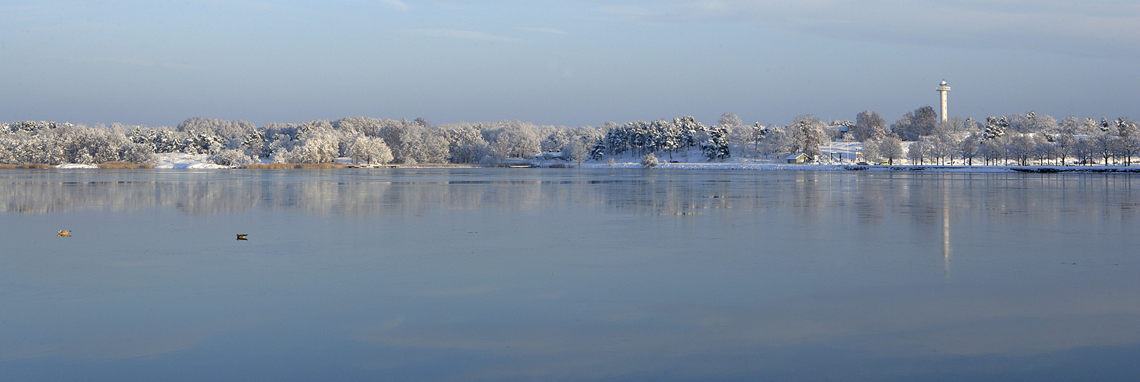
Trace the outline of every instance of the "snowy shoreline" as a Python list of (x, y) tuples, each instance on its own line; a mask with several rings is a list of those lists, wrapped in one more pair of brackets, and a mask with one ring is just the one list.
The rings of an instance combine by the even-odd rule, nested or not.
[[(1140, 173), (1140, 166), (1003, 166), (981, 165), (974, 166), (960, 165), (864, 165), (842, 164), (784, 164), (773, 162), (731, 161), (733, 162), (709, 163), (688, 162), (684, 163), (662, 163), (653, 168), (664, 170), (736, 170), (769, 171), (908, 171), (988, 173), (1005, 172), (1049, 173)], [(206, 154), (161, 154), (153, 169), (232, 169), (233, 167), (208, 163)], [(570, 162), (554, 160), (528, 162), (534, 167), (549, 168), (553, 165), (569, 166), (590, 169), (608, 168), (617, 169), (626, 169), (645, 168), (638, 162), (624, 162), (606, 163), (586, 162), (579, 166)], [(60, 164), (57, 169), (93, 169), (99, 166), (84, 164)], [(398, 168), (430, 168), (437, 167), (430, 164), (415, 165)], [(442, 168), (451, 166), (437, 166)]]
[[(1140, 166), (987, 166), (931, 165), (861, 165), (839, 164), (758, 164), (734, 163), (669, 163), (657, 165), (655, 169), (716, 170), (794, 171), (915, 171), (938, 172), (1017, 172), (1040, 173), (1140, 173)], [(611, 166), (604, 164), (584, 163), (581, 168), (644, 168), (640, 163), (617, 163)]]

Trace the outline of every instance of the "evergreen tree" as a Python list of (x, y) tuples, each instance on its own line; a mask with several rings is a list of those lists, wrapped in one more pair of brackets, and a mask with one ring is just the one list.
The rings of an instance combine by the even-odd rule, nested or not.
[(1005, 135), (1005, 130), (1009, 125), (1004, 115), (1000, 120), (992, 116), (987, 118), (986, 130), (983, 135), (984, 140), (988, 140), (995, 139)]
[(728, 138), (729, 132), (727, 127), (723, 125), (716, 125), (708, 131), (708, 138), (702, 146), (702, 152), (708, 161), (722, 161), (731, 157)]

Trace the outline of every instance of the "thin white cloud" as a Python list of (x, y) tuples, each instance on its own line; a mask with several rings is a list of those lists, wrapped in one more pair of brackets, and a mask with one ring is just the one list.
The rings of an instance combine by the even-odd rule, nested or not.
[(169, 69), (199, 69), (199, 67), (190, 65), (158, 61), (127, 58), (103, 57), (82, 57), (60, 56), (53, 56), (49, 58), (72, 61), (87, 62), (97, 62), (121, 64), (137, 66), (158, 67)]
[(428, 1), (433, 5), (439, 8), (445, 9), (458, 10), (462, 10), (469, 9), (469, 6), (465, 4), (461, 4), (447, 1)]
[(708, 22), (728, 21), (746, 23), (762, 28), (835, 39), (973, 48), (993, 48), (1056, 52), (1105, 56), (1140, 55), (1140, 3), (1111, 0), (1088, 0), (1080, 2), (1053, 0), (1034, 1), (1018, 0), (964, 0), (932, 2), (923, 0), (887, 0), (875, 2), (855, 2), (843, 0), (806, 0), (793, 2), (778, 0), (679, 0), (654, 2), (632, 0), (606, 3), (598, 12), (651, 23)]
[(559, 29), (551, 28), (546, 28), (524, 27), (519, 27), (515, 29), (526, 31), (545, 33), (566, 35), (568, 33)]
[(439, 289), (420, 292), (418, 295), (434, 297), (455, 297), (479, 295), (499, 291), (505, 289), (505, 287), (497, 286), (476, 286), (471, 287), (448, 289)]
[(639, 18), (644, 19), (649, 17), (653, 17), (657, 13), (645, 7), (633, 5), (613, 5), (596, 8), (595, 11), (606, 15), (615, 16), (621, 18)]
[(402, 11), (408, 11), (408, 6), (403, 1), (399, 0), (381, 0), (382, 3)]
[(515, 38), (495, 35), (482, 32), (461, 30), (443, 29), (413, 29), (406, 32), (422, 36), (442, 38), (459, 39), (482, 41), (509, 42), (518, 42), (523, 40)]
[(79, 339), (72, 339), (67, 342), (47, 344), (13, 349), (0, 349), (0, 361), (35, 359), (51, 357), (60, 357), (90, 361), (108, 361), (143, 358), (149, 358), (196, 347), (220, 330), (216, 327), (200, 326), (201, 327), (178, 328), (167, 331), (158, 331), (118, 333)]

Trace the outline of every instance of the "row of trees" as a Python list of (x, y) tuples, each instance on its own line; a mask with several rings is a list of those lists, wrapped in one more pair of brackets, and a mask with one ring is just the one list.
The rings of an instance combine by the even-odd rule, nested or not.
[(1091, 135), (1025, 133), (1003, 134), (1000, 129), (990, 129), (965, 135), (941, 135), (924, 137), (910, 144), (905, 156), (913, 163), (944, 163), (957, 159), (971, 165), (976, 160), (989, 164), (1011, 163), (1020, 165), (1043, 164), (1063, 165), (1072, 162), (1091, 164), (1099, 162), (1131, 164), (1132, 158), (1140, 154), (1140, 137), (1135, 124), (1124, 123), (1114, 131)]
[(671, 160), (675, 152), (687, 156), (690, 148), (699, 147), (704, 157), (709, 161), (724, 160), (731, 157), (729, 130), (731, 126), (722, 123), (709, 127), (697, 121), (692, 117), (686, 116), (670, 120), (657, 120), (652, 122), (638, 121), (619, 126), (615, 124), (608, 125), (604, 138), (597, 140), (590, 152), (591, 159), (599, 160), (607, 156), (621, 156), (630, 153), (636, 156), (658, 153), (667, 153)]
[[(888, 128), (879, 116), (869, 112), (861, 113), (850, 130), (852, 137), (864, 141), (863, 154), (868, 160), (899, 159), (904, 156), (914, 164), (945, 163), (957, 160), (971, 165), (977, 160), (985, 164), (1068, 164), (1070, 159), (1078, 163), (1091, 164), (1097, 162), (1131, 164), (1132, 158), (1140, 153), (1140, 124), (1125, 118), (1109, 119), (1103, 118), (1098, 122), (1090, 118), (1080, 119), (1070, 116), (1058, 123), (1053, 117), (1031, 113), (987, 117), (984, 122), (971, 119), (950, 118), (946, 121), (936, 121), (932, 108), (924, 107), (904, 116)], [(904, 153), (894, 147), (905, 141), (911, 141)]]
[(171, 153), (209, 154), (215, 164), (240, 165), (265, 161), (276, 163), (326, 163), (343, 156), (364, 163), (499, 163), (510, 158), (532, 158), (541, 153), (577, 162), (627, 156), (635, 159), (648, 154), (689, 157), (695, 150), (707, 161), (722, 161), (731, 157), (763, 158), (801, 152), (818, 159), (824, 146), (833, 141), (862, 142), (863, 160), (893, 162), (905, 158), (914, 163), (945, 163), (954, 159), (966, 163), (1066, 163), (1070, 159), (1086, 163), (1116, 161), (1130, 164), (1132, 158), (1140, 153), (1140, 130), (1137, 123), (1122, 117), (1115, 120), (1068, 117), (1060, 121), (1033, 112), (988, 118), (984, 121), (955, 118), (940, 122), (931, 107), (922, 107), (901, 117), (890, 126), (877, 112), (860, 112), (853, 121), (823, 121), (809, 114), (796, 117), (789, 125), (745, 125), (735, 114), (725, 113), (714, 126), (705, 125), (691, 117), (606, 124), (600, 127), (557, 127), (510, 121), (432, 125), (420, 118), (413, 121), (359, 117), (291, 123), (270, 123), (260, 127), (245, 121), (191, 117), (175, 127), (128, 126), (119, 124), (90, 126), (31, 121), (0, 124), (0, 163), (100, 163), (113, 161), (154, 162), (154, 154)]
[(148, 146), (134, 143), (126, 135), (127, 129), (119, 124), (109, 128), (80, 126), (50, 122), (29, 122), (0, 124), (0, 163), (12, 164), (25, 163), (100, 163), (120, 161), (139, 163), (148, 163), (154, 161), (154, 150)]
[(126, 126), (121, 124), (89, 126), (31, 121), (0, 124), (0, 163), (102, 163), (111, 161), (154, 162), (154, 154), (173, 153), (209, 154), (212, 161), (225, 165), (239, 165), (265, 161), (276, 163), (328, 163), (339, 157), (347, 157), (365, 163), (496, 163), (507, 158), (530, 158), (542, 152), (565, 152), (568, 158), (586, 159), (591, 145), (601, 137), (600, 129), (590, 127), (574, 128), (536, 125), (515, 121), (430, 125), (421, 118), (414, 121), (357, 117), (335, 120), (318, 120), (301, 123), (270, 123), (260, 128), (246, 121), (203, 118), (191, 118), (175, 127)]

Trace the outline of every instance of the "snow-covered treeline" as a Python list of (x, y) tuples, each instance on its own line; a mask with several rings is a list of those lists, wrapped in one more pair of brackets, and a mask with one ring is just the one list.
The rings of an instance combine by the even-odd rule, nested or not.
[(619, 126), (615, 124), (608, 125), (604, 138), (597, 140), (590, 153), (592, 159), (599, 160), (606, 156), (619, 156), (630, 153), (636, 156), (658, 153), (667, 153), (671, 158), (674, 153), (680, 152), (686, 155), (690, 147), (699, 147), (707, 160), (723, 160), (732, 156), (729, 144), (729, 125), (719, 124), (710, 128), (688, 116), (669, 120), (657, 120), (652, 122), (638, 121)]
[(515, 121), (430, 125), (421, 118), (413, 121), (359, 117), (351, 117), (337, 120), (317, 120), (300, 123), (270, 123), (260, 127), (246, 121), (203, 118), (191, 118), (175, 127), (126, 126), (120, 124), (91, 126), (31, 121), (0, 124), (0, 163), (78, 163), (87, 164), (121, 161), (152, 163), (156, 154), (171, 153), (208, 154), (213, 162), (224, 165), (241, 165), (265, 161), (275, 163), (328, 163), (341, 156), (368, 163), (496, 163), (507, 158), (530, 158), (541, 152), (566, 151), (568, 158), (579, 152), (578, 158), (583, 159), (588, 151), (587, 143), (593, 143), (600, 135), (599, 129), (589, 127), (574, 128), (537, 125)]
[(893, 163), (905, 159), (914, 164), (958, 163), (971, 164), (1033, 164), (1115, 162), (1129, 164), (1140, 152), (1140, 130), (1137, 123), (1126, 118), (1093, 120), (1068, 117), (1060, 121), (1033, 112), (991, 117), (981, 120), (955, 118), (940, 122), (931, 107), (922, 107), (889, 124), (875, 112), (858, 113), (854, 122), (839, 120), (825, 122), (811, 115), (800, 115), (787, 125), (744, 124), (735, 114), (726, 113), (711, 127), (689, 117), (578, 127), (538, 125), (518, 121), (466, 122), (432, 125), (420, 118), (412, 121), (361, 117), (291, 123), (270, 123), (260, 127), (245, 121), (191, 117), (175, 127), (128, 126), (119, 124), (90, 126), (34, 121), (0, 123), (0, 163), (92, 164), (119, 161), (153, 164), (157, 153), (207, 154), (213, 163), (234, 166), (261, 162), (282, 163), (327, 163), (343, 156), (364, 163), (468, 163), (495, 164), (511, 158), (530, 159), (540, 154), (575, 161), (665, 156), (669, 159), (721, 161), (731, 158), (776, 158), (788, 154), (803, 153), (814, 159), (825, 158), (825, 148), (835, 142), (861, 142), (860, 160)]
[(983, 120), (952, 118), (941, 122), (932, 108), (927, 106), (906, 114), (890, 126), (879, 114), (867, 111), (857, 114), (855, 122), (838, 120), (826, 123), (811, 115), (801, 115), (785, 126), (741, 125), (735, 115), (725, 114), (718, 126), (724, 126), (730, 133), (730, 142), (734, 155), (745, 157), (768, 157), (772, 155), (803, 153), (813, 158), (822, 157), (824, 147), (832, 142), (861, 142), (860, 161), (892, 163), (905, 159), (914, 164), (1006, 164), (1029, 165), (1035, 164), (1106, 163), (1131, 164), (1133, 158), (1140, 155), (1140, 124), (1127, 118), (1099, 119), (1068, 117), (1059, 121), (1050, 116), (1033, 112), (988, 117)]
[(127, 137), (130, 128), (116, 124), (109, 127), (90, 127), (79, 125), (27, 121), (21, 122), (0, 124), (0, 163), (46, 163), (50, 164), (69, 163), (101, 163), (119, 161), (146, 163), (153, 161), (155, 152), (151, 147), (133, 142)]
[[(876, 114), (863, 112), (849, 131), (863, 140), (863, 155), (869, 160), (892, 160), (904, 158), (915, 164), (937, 164), (955, 161), (967, 164), (1007, 164), (1028, 165), (1032, 164), (1103, 163), (1131, 164), (1132, 158), (1140, 154), (1140, 124), (1127, 118), (1108, 119), (1103, 118), (1098, 122), (1090, 118), (1079, 119), (1071, 116), (1059, 121), (1048, 115), (1039, 115), (1034, 112), (988, 117), (983, 121), (972, 119), (950, 118), (946, 121), (936, 121), (936, 115), (930, 107), (923, 107), (902, 117), (888, 128)], [(904, 141), (910, 142), (904, 153), (898, 146)]]

